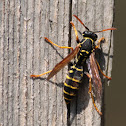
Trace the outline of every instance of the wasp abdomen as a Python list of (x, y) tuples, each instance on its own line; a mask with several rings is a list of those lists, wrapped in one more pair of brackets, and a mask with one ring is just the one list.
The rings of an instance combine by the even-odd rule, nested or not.
[(66, 80), (64, 84), (64, 98), (66, 102), (66, 104), (69, 104), (74, 97), (76, 96), (77, 92), (78, 88), (79, 90), (79, 85), (80, 85), (83, 75), (83, 67), (81, 66), (73, 65), (71, 69), (69, 70), (69, 74), (67, 75)]

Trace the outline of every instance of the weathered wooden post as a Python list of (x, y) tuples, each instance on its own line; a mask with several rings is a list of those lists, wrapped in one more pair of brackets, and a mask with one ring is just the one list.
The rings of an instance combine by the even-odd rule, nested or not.
[[(100, 30), (112, 27), (113, 23), (113, 16), (114, 0), (65, 0), (45, 0), (2, 0), (0, 3), (0, 72), (0, 126), (7, 126), (11, 125), (16, 126), (25, 126), (23, 125), (36, 126), (40, 125), (43, 126), (67, 126), (67, 111), (65, 103), (63, 97), (63, 83), (65, 79), (67, 72), (67, 66), (62, 70), (54, 77), (50, 81), (46, 81), (46, 76), (43, 76), (43, 79), (31, 79), (29, 74), (39, 74), (52, 69), (54, 66), (66, 56), (68, 55), (68, 49), (60, 49), (57, 47), (52, 46), (46, 42), (43, 37), (47, 37), (57, 44), (62, 46), (66, 46), (70, 45), (74, 48), (76, 46), (75, 35), (73, 29), (70, 24), (70, 21), (73, 20), (77, 29), (82, 32), (85, 30), (82, 26), (76, 19), (72, 17), (73, 14), (77, 15), (91, 30)], [(95, 110), (93, 106), (92, 101), (88, 93), (88, 85), (82, 87), (78, 94), (77, 100), (72, 102), (70, 116), (70, 122), (71, 126), (101, 126), (101, 117)], [(100, 65), (104, 68), (104, 72), (110, 76), (112, 67), (112, 57), (110, 57), (113, 53), (113, 38), (111, 30), (103, 33), (99, 33), (99, 38), (103, 36), (105, 37), (106, 41), (103, 45), (102, 43), (103, 58), (99, 57)], [(99, 109), (102, 105), (98, 105)], [(101, 60), (105, 58), (105, 61)]]

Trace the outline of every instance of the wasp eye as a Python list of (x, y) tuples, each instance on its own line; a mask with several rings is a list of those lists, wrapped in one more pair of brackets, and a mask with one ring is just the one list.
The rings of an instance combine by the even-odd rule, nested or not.
[(98, 37), (95, 33), (94, 36), (94, 41), (96, 41)]

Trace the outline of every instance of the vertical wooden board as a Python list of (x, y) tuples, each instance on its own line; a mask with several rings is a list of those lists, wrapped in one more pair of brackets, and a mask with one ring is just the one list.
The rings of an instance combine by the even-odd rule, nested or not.
[[(41, 46), (40, 53), (40, 73), (43, 73), (49, 70), (48, 67), (48, 45), (49, 47), (48, 43), (46, 43), (43, 37), (46, 36), (48, 37), (49, 17), (49, 1), (45, 1), (47, 2), (41, 2), (41, 9), (40, 22), (41, 30), (40, 28), (41, 38), (42, 36), (40, 43), (40, 48)], [(41, 117), (40, 115), (41, 121), (41, 125), (48, 125), (48, 108), (49, 110), (48, 105), (49, 100), (48, 97), (48, 82), (44, 79), (45, 80), (41, 80), (40, 85), (40, 94), (41, 102), (40, 100), (41, 108)], [(44, 76), (45, 79), (48, 76)]]
[(5, 28), (4, 27), (5, 23), (4, 25), (5, 21), (5, 5), (3, 4), (5, 4), (3, 0), (1, 3), (0, 1), (0, 16), (1, 14), (0, 19), (0, 30), (1, 28), (0, 33), (0, 109), (1, 107), (0, 112), (0, 125), (3, 125), (4, 121), (3, 122), (4, 118), (4, 114), (3, 103), (4, 102), (3, 99), (4, 99), (3, 96), (3, 82), (4, 78), (3, 80), (4, 68), (3, 70), (4, 64), (3, 65), (4, 56), (3, 58), (4, 50), (4, 36)]
[[(56, 95), (57, 91), (57, 88), (55, 84), (56, 83), (56, 79), (57, 79), (55, 75), (51, 80), (54, 84), (53, 84), (49, 82), (48, 83), (49, 88), (48, 92), (49, 90), (48, 98), (49, 102), (48, 100), (48, 124), (49, 126), (54, 125), (56, 125), (56, 118), (57, 110), (56, 112), (57, 103), (56, 99), (57, 99)], [(57, 25), (58, 21), (57, 23), (58, 13), (58, 0), (50, 0), (49, 3), (49, 18), (47, 19), (49, 22), (48, 26), (49, 30), (49, 32), (48, 30), (49, 35), (48, 37), (55, 43), (57, 44)], [(53, 68), (55, 66), (57, 59), (56, 55), (56, 51), (53, 49), (52, 48), (49, 44), (48, 46), (49, 47), (48, 50), (48, 54), (49, 66), (49, 70)]]
[[(35, 24), (41, 24), (38, 29), (41, 27), (39, 35), (41, 43), (37, 46), (35, 43), (33, 47), (34, 49), (34, 57), (33, 68), (34, 66), (33, 73), (35, 73), (44, 72), (53, 68), (56, 64), (57, 63), (63, 59), (61, 57), (64, 55), (62, 54), (66, 54), (67, 50), (63, 50), (49, 44), (50, 43), (45, 42), (44, 37), (48, 37), (53, 42), (62, 46), (62, 45), (66, 45), (68, 41), (68, 34), (64, 35), (64, 32), (66, 30), (67, 34), (69, 29), (70, 28), (65, 29), (68, 23), (69, 22), (64, 22), (69, 19), (69, 14), (67, 14), (69, 12), (64, 13), (64, 8), (66, 8), (67, 9), (69, 4), (64, 5), (64, 1), (61, 2), (57, 0), (53, 1), (47, 1), (45, 2), (41, 1), (39, 22)], [(66, 120), (66, 112), (63, 112), (64, 109), (63, 100), (62, 85), (63, 87), (63, 76), (64, 76), (63, 72), (59, 72), (57, 76), (55, 76), (49, 81), (39, 79), (34, 80), (34, 89), (36, 88), (35, 94), (38, 91), (38, 98), (37, 95), (34, 99), (35, 102), (38, 101), (34, 106), (34, 111), (35, 109), (37, 115), (35, 117), (34, 123), (37, 124), (41, 123), (41, 125), (66, 125), (66, 121), (63, 122), (64, 118)], [(39, 7), (36, 6), (35, 15), (37, 15), (36, 12)], [(64, 36), (67, 41), (65, 42), (64, 43), (63, 39)], [(66, 20), (62, 15), (67, 15)], [(40, 86), (40, 91), (39, 91), (37, 90)], [(40, 104), (40, 108), (38, 107), (39, 105), (37, 104)], [(39, 100), (41, 101), (39, 103), (38, 99)], [(37, 28), (33, 28), (36, 29), (37, 32)], [(36, 43), (36, 41), (33, 42)], [(65, 115), (62, 114), (65, 113)], [(34, 34), (36, 33), (35, 31)], [(46, 77), (45, 75), (44, 78)], [(38, 80), (38, 85), (37, 83)]]
[[(83, 0), (75, 1), (76, 0), (72, 1), (72, 14), (74, 14), (78, 16), (90, 30), (96, 31), (101, 30), (106, 28), (110, 28), (112, 27), (113, 15), (113, 6), (114, 1), (103, 1), (99, 0), (91, 1)], [(71, 121), (72, 125), (95, 125), (101, 125), (101, 118), (96, 111), (93, 106), (91, 98), (88, 98), (91, 96), (86, 92), (88, 92), (88, 88), (87, 84), (89, 83), (83, 83), (83, 85), (85, 85), (83, 89), (82, 87), (78, 94), (77, 105), (72, 105), (71, 108), (71, 119), (76, 116), (78, 118), (73, 118), (75, 119)], [(105, 66), (105, 70), (109, 68), (108, 72), (111, 73), (112, 66), (111, 63), (112, 63), (112, 59), (109, 60), (110, 64), (108, 64), (108, 58), (104, 58), (106, 59), (103, 61), (99, 60), (100, 62), (101, 67), (103, 68), (104, 64), (106, 64)], [(98, 39), (104, 36), (105, 37), (107, 41), (105, 42), (110, 43), (112, 38), (110, 35), (110, 31), (107, 31), (103, 33), (98, 33)], [(110, 48), (110, 44), (104, 45), (104, 42), (102, 47), (105, 49), (103, 49), (103, 53), (105, 53), (109, 56), (113, 49), (111, 43), (111, 47)], [(78, 30), (82, 32), (85, 30), (81, 24), (80, 25), (79, 21), (75, 20), (73, 16), (73, 22), (74, 22), (77, 29)], [(101, 105), (96, 102), (99, 109), (101, 110)], [(98, 56), (101, 59), (104, 59), (99, 56), (105, 57), (103, 54)], [(105, 21), (106, 19), (106, 23)], [(110, 75), (112, 74), (108, 74)], [(110, 16), (107, 16), (108, 15)]]
[[(64, 101), (63, 96), (63, 80), (64, 82), (63, 78), (65, 78), (62, 76), (66, 76), (63, 73), (63, 71), (59, 72), (57, 75), (57, 80), (59, 81), (55, 82), (59, 84), (62, 86), (57, 86), (57, 93), (56, 95), (58, 96), (56, 100), (57, 104), (57, 108), (56, 112), (57, 110), (56, 119), (57, 117), (56, 125), (63, 125), (63, 120), (65, 120), (65, 118), (63, 116), (63, 99)], [(63, 34), (64, 30), (64, 17), (65, 19), (64, 14), (64, 0), (62, 1), (58, 1), (57, 9), (58, 8), (59, 8), (57, 14), (58, 15), (57, 22), (57, 44), (62, 46), (64, 45), (65, 47), (64, 42), (64, 34), (63, 36), (64, 32)], [(62, 57), (61, 57), (57, 56), (57, 63), (61, 61), (64, 56), (64, 54), (63, 56), (64, 51), (67, 51), (67, 48), (66, 50), (60, 49), (61, 48), (57, 49), (60, 54), (62, 54)], [(67, 23), (69, 19), (68, 18), (67, 16), (66, 19)]]
[[(105, 44), (103, 44), (102, 49), (103, 47), (103, 51), (105, 54), (109, 54), (105, 56), (105, 62), (106, 60), (105, 67), (104, 71), (110, 76), (111, 76), (112, 64), (113, 48), (113, 34), (112, 36), (113, 31), (107, 31), (109, 32), (104, 32), (103, 35), (105, 36), (106, 40)], [(106, 0), (108, 1), (104, 1), (104, 4), (107, 6), (104, 6), (104, 16), (103, 23), (104, 21), (103, 27), (112, 27), (113, 25), (113, 15), (114, 11), (113, 13), (114, 7), (114, 1), (112, 0)]]
[(13, 109), (14, 107), (13, 112), (13, 125), (19, 125), (19, 101), (20, 103), (19, 98), (19, 86), (20, 82), (19, 84), (20, 73), (19, 75), (20, 69), (20, 43), (21, 39), (20, 41), (21, 31), (21, 5), (20, 1), (14, 1), (15, 5), (14, 18), (13, 22), (14, 26), (14, 44), (13, 48), (14, 52), (13, 54), (14, 56), (13, 58), (14, 62), (13, 66), (14, 64), (14, 70), (12, 75), (14, 79), (14, 81), (13, 86), (14, 84), (13, 91)]
[(8, 109), (8, 126), (12, 124), (13, 124), (13, 96), (14, 98), (13, 89), (14, 89), (13, 87), (14, 85), (13, 86), (14, 82), (13, 75), (14, 70), (13, 72), (14, 68), (14, 62), (13, 57), (14, 51), (13, 47), (14, 49), (14, 29), (13, 31), (14, 27), (14, 9), (15, 5), (14, 0), (10, 1), (8, 1), (9, 7), (8, 27), (9, 28), (8, 31), (9, 33), (8, 38), (9, 36), (8, 43), (8, 105), (7, 103)]
[[(32, 36), (33, 39), (32, 44), (32, 46), (31, 50), (33, 51), (32, 53), (32, 58), (34, 59), (30, 59), (33, 63), (34, 65), (35, 63), (34, 71), (39, 73), (39, 61), (40, 53), (39, 55), (40, 48), (39, 33), (40, 31), (39, 26), (39, 16), (40, 8), (39, 3), (40, 5), (39, 1), (28, 1), (28, 13), (27, 17), (29, 21), (28, 22), (28, 35), (32, 34), (31, 35), (31, 36), (28, 36), (29, 40), (29, 43)], [(33, 101), (33, 106), (30, 107), (33, 109), (31, 113), (31, 117), (32, 115), (34, 120), (33, 125), (40, 125), (40, 116), (39, 118), (40, 114), (40, 87), (39, 89), (40, 82), (41, 81), (37, 80), (35, 81), (33, 82), (35, 83), (31, 83), (31, 87), (29, 87), (29, 93), (31, 92), (33, 96), (32, 103)], [(28, 54), (29, 55), (31, 55), (30, 50)], [(29, 106), (31, 102), (29, 100)], [(29, 81), (31, 81), (30, 79), (29, 77)], [(30, 95), (29, 96), (32, 98)], [(31, 120), (32, 122), (32, 117)], [(37, 23), (38, 25), (36, 25)], [(32, 29), (32, 33), (31, 31)], [(33, 85), (35, 86), (32, 86)], [(30, 90), (31, 89), (33, 90)], [(33, 50), (32, 49), (33, 48)]]
[[(27, 14), (25, 18), (27, 25), (27, 41), (26, 45), (27, 49), (26, 55), (27, 57), (26, 61), (27, 59), (27, 86), (28, 84), (27, 89), (27, 118), (26, 116), (27, 123), (25, 124), (30, 125), (34, 125), (34, 119), (37, 124), (39, 122), (35, 120), (34, 117), (35, 114), (33, 113), (36, 113), (37, 108), (35, 108), (34, 107), (34, 101), (37, 106), (38, 105), (40, 104), (37, 104), (34, 100), (35, 95), (34, 92), (34, 87), (37, 87), (35, 86), (34, 85), (33, 80), (29, 77), (32, 71), (32, 67), (34, 55), (33, 45), (37, 37), (38, 37), (39, 40), (38, 34), (36, 33), (38, 35), (34, 35), (34, 30), (35, 32), (34, 27), (35, 19), (38, 20), (37, 16), (36, 18), (35, 15), (35, 8), (36, 6), (33, 0), (29, 0), (27, 4)], [(36, 43), (37, 46), (39, 42), (38, 40)], [(38, 50), (37, 51), (39, 50), (39, 46), (38, 45)], [(36, 92), (37, 94), (38, 92), (38, 91)], [(37, 85), (38, 87), (38, 82)], [(37, 115), (36, 118), (38, 117)], [(39, 88), (37, 89), (39, 90)], [(33, 110), (35, 109), (35, 111)], [(38, 30), (39, 32), (39, 29)]]
[[(43, 37), (47, 37), (55, 43), (62, 46), (66, 46), (71, 43), (72, 47), (76, 46), (75, 34), (69, 22), (71, 20), (74, 22), (77, 29), (83, 33), (84, 29), (80, 23), (71, 15), (75, 14), (92, 30), (100, 30), (104, 28), (108, 28), (112, 26), (113, 16), (113, 8), (114, 4), (113, 0), (100, 1), (100, 0), (91, 1), (83, 0), (79, 0), (69, 1), (65, 0), (61, 1), (57, 0), (49, 0), (45, 1), (41, 0), (28, 0), (19, 1), (13, 0), (11, 1), (5, 0), (0, 3), (0, 29), (1, 27), (0, 36), (0, 102), (0, 125), (58, 125), (67, 125), (67, 111), (62, 92), (63, 88), (63, 83), (65, 79), (67, 71), (67, 66), (49, 81), (46, 81), (47, 74), (41, 78), (37, 79), (31, 79), (29, 74), (39, 74), (50, 70), (60, 61), (67, 55), (68, 51), (67, 49), (59, 49), (58, 47), (52, 46), (45, 41)], [(88, 126), (92, 125), (99, 126), (101, 123), (101, 117), (97, 113), (94, 108), (92, 102), (88, 93), (88, 84), (87, 79), (83, 85), (82, 84), (76, 100), (72, 102), (71, 111), (70, 121), (72, 126), (79, 125), (79, 126), (83, 125)], [(101, 56), (99, 61), (105, 71), (111, 75), (112, 65), (111, 67), (112, 60), (109, 56), (113, 55), (113, 46), (112, 33), (108, 31), (100, 34), (99, 33), (99, 37), (104, 36), (107, 38), (105, 43), (102, 44), (103, 52), (110, 55), (105, 57), (105, 62), (103, 62)], [(78, 33), (80, 39), (82, 36)], [(99, 109), (102, 106), (98, 106)], [(72, 34), (71, 31), (71, 27), (72, 29)]]
[(3, 71), (4, 69), (3, 78), (3, 92), (4, 90), (3, 95), (3, 107), (2, 107), (4, 111), (3, 116), (4, 118), (3, 123), (4, 125), (8, 125), (8, 70), (9, 72), (8, 67), (9, 69), (8, 64), (8, 55), (9, 39), (9, 8), (10, 6), (8, 1), (5, 1), (4, 6), (5, 11), (4, 16), (5, 14), (4, 30), (4, 34), (3, 38), (4, 36), (3, 49), (4, 53), (3, 58), (4, 59), (3, 62)]
[(19, 111), (19, 125), (25, 125), (27, 122), (26, 118), (27, 112), (27, 83), (28, 85), (27, 80), (27, 64), (26, 66), (27, 62), (26, 60), (27, 58), (26, 54), (27, 50), (27, 45), (26, 47), (27, 43), (27, 5), (28, 5), (27, 1), (21, 1), (21, 25), (20, 23), (21, 27), (20, 42), (19, 48), (20, 47), (19, 59), (20, 63), (20, 68), (19, 68), (20, 70), (19, 75), (20, 73), (19, 82), (19, 108), (20, 108)]
[[(61, 72), (63, 71), (61, 71), (55, 76), (50, 80), (55, 84), (49, 83), (49, 117), (48, 125), (63, 125), (63, 98), (62, 91), (63, 81), (62, 77), (65, 75)], [(64, 1), (59, 1), (57, 0), (53, 1), (51, 0), (50, 3), (50, 12), (49, 19), (47, 20), (51, 21), (49, 23), (49, 38), (55, 43), (62, 46), (64, 42), (63, 39), (63, 18), (64, 10), (63, 12), (64, 6)], [(62, 60), (63, 52), (63, 50), (56, 47), (54, 45), (53, 49), (52, 46), (49, 45), (49, 65), (51, 70), (58, 62)], [(56, 84), (57, 82), (57, 86)]]

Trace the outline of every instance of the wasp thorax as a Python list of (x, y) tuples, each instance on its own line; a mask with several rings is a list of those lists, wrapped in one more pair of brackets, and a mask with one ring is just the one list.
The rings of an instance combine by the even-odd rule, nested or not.
[(95, 41), (96, 41), (98, 36), (93, 32), (91, 31), (84, 31), (82, 35), (84, 36), (82, 37), (88, 37), (94, 40)]

